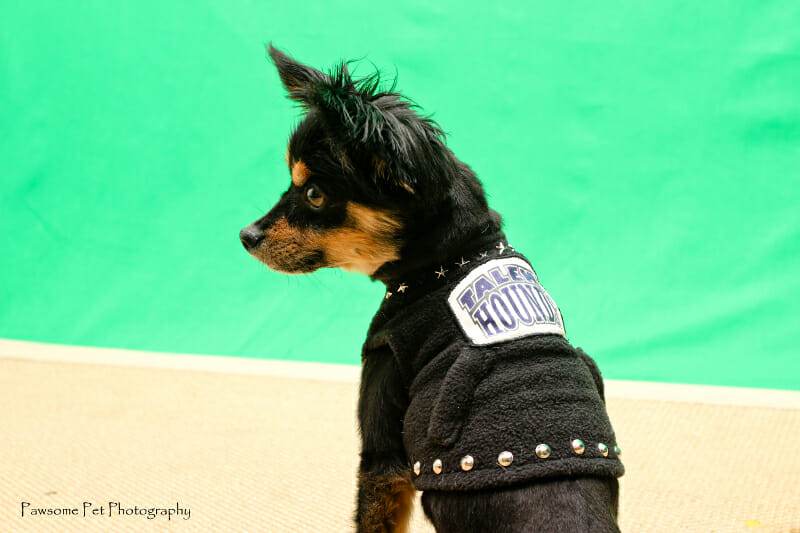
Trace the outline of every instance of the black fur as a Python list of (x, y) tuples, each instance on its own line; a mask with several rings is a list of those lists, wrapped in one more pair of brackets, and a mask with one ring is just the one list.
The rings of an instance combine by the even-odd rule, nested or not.
[(436, 492), (428, 491), (423, 494), (422, 502), (425, 513), (435, 526), (438, 533), (490, 532), (495, 533), (574, 533), (578, 532), (605, 533), (618, 532), (617, 520), (618, 482), (613, 478), (584, 478), (545, 480), (532, 485), (487, 491), (461, 492)]
[[(399, 258), (382, 265), (370, 277), (391, 286), (460, 256), (500, 231), (501, 217), (488, 206), (483, 188), (473, 171), (447, 148), (441, 128), (431, 119), (418, 114), (414, 105), (392, 88), (384, 89), (377, 74), (353, 80), (344, 62), (327, 74), (298, 62), (270, 45), (268, 51), (290, 96), (307, 112), (289, 140), (289, 163), (303, 161), (313, 171), (310, 183), (324, 192), (328, 203), (322, 212), (311, 209), (302, 200), (306, 189), (292, 186), (267, 215), (242, 232), (242, 241), (250, 251), (278, 219), (285, 219), (294, 228), (331, 229), (343, 224), (347, 201), (395, 212), (402, 222), (402, 229), (392, 237), (399, 251)], [(424, 511), (440, 532), (616, 532), (618, 485), (615, 478), (577, 477), (486, 491), (458, 492), (427, 491), (423, 496)], [(358, 532), (402, 531), (406, 503), (393, 505), (410, 491), (410, 467), (402, 441), (403, 421), (409, 394), (394, 357), (388, 350), (373, 352), (364, 362), (358, 412), (362, 439), (359, 488), (356, 520)], [(295, 272), (307, 272), (325, 265), (324, 258), (311, 254), (299, 261)]]

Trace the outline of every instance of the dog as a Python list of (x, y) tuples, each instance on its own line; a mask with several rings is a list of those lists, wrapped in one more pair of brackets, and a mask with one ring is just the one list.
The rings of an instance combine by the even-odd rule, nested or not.
[(344, 61), (326, 73), (296, 61), (270, 44), (267, 50), (289, 95), (305, 112), (289, 140), (286, 161), (292, 183), (269, 212), (239, 233), (246, 251), (275, 271), (296, 275), (331, 266), (363, 274), (386, 285), (385, 296), (371, 324), (362, 351), (362, 375), (358, 408), (361, 449), (355, 522), (358, 533), (405, 532), (417, 489), (422, 491), (423, 511), (439, 533), (584, 532), (600, 533), (619, 531), (617, 522), (621, 453), (606, 412), (602, 377), (592, 359), (567, 341), (561, 312), (540, 283), (528, 260), (507, 242), (498, 213), (489, 208), (483, 188), (475, 173), (448, 149), (442, 129), (399, 92), (382, 84), (378, 72), (355, 80)]

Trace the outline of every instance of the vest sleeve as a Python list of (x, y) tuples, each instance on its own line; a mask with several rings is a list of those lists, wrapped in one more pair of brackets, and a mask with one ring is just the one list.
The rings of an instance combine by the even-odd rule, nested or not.
[(576, 350), (590, 371), (593, 378), (599, 394), (602, 401), (605, 405), (604, 384), (599, 369), (595, 361), (580, 348), (576, 348)]

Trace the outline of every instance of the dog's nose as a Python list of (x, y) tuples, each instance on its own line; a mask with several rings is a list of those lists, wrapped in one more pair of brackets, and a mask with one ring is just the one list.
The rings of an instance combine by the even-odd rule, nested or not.
[(263, 233), (255, 226), (251, 225), (241, 230), (239, 235), (241, 241), (245, 248), (249, 250), (257, 246), (264, 238)]

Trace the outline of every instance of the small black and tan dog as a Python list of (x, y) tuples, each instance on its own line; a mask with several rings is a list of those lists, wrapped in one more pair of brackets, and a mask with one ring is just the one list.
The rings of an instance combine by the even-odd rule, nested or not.
[(423, 490), (423, 510), (439, 532), (617, 532), (618, 480), (624, 471), (613, 430), (606, 414), (602, 380), (593, 359), (567, 342), (561, 312), (542, 286), (529, 262), (506, 242), (499, 215), (488, 207), (484, 191), (474, 172), (446, 147), (442, 130), (400, 94), (382, 86), (377, 74), (354, 80), (343, 62), (327, 74), (300, 63), (270, 45), (268, 51), (289, 94), (306, 112), (291, 136), (286, 157), (292, 183), (268, 214), (241, 231), (240, 238), (249, 253), (272, 269), (287, 273), (308, 273), (324, 267), (337, 267), (364, 274), (387, 285), (385, 297), (371, 324), (362, 353), (362, 377), (358, 411), (362, 442), (356, 522), (358, 532), (405, 532), (415, 490)]

